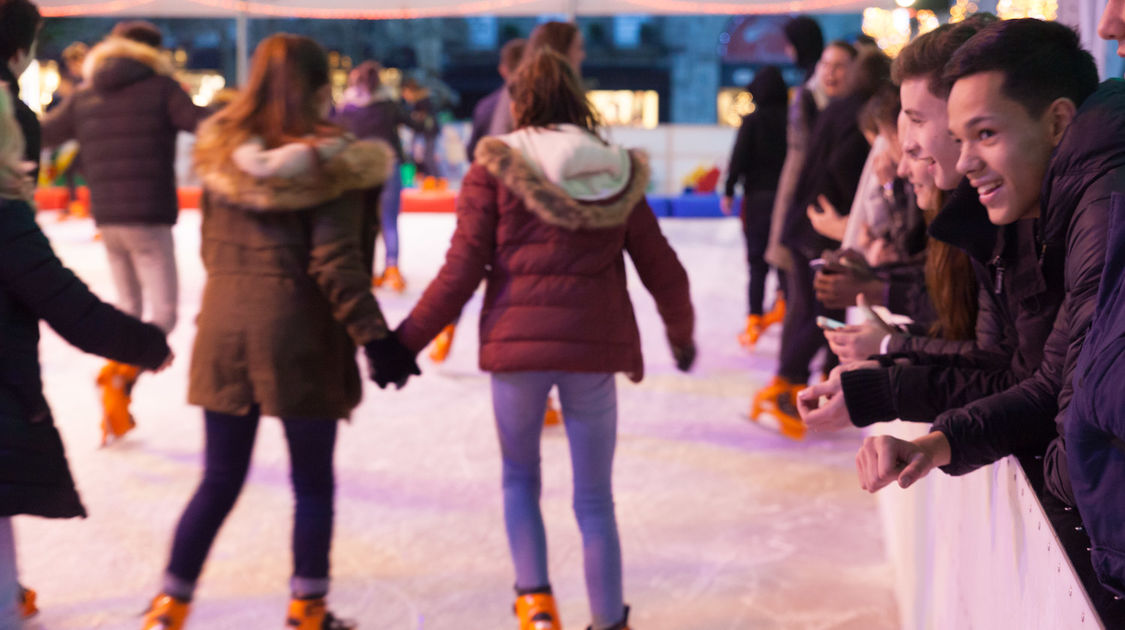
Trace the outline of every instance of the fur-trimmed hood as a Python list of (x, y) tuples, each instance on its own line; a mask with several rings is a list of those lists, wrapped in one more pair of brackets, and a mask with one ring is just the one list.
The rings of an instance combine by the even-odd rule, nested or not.
[(84, 79), (91, 82), (97, 91), (111, 91), (154, 75), (171, 77), (175, 72), (170, 59), (162, 50), (122, 37), (111, 36), (95, 46), (88, 54), (83, 64), (82, 74)]
[[(386, 143), (376, 140), (356, 140), (349, 134), (284, 145), (274, 149), (266, 149), (261, 140), (253, 139), (234, 150), (228, 160), (217, 162), (197, 160), (196, 170), (208, 192), (242, 208), (263, 211), (290, 211), (314, 207), (335, 199), (349, 191), (366, 189), (382, 185), (389, 176), (393, 161), (391, 149)], [(221, 132), (209, 121), (200, 126), (200, 138)]]
[(555, 129), (527, 128), (502, 136), (482, 139), (475, 150), (475, 160), (506, 187), (522, 198), (527, 208), (545, 222), (572, 230), (616, 227), (624, 224), (634, 208), (644, 197), (650, 178), (649, 160), (646, 153), (606, 144), (592, 134), (573, 125), (562, 125)]

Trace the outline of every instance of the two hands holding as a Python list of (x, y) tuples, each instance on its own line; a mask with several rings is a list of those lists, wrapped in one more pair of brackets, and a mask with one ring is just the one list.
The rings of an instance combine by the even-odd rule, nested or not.
[(393, 383), (396, 389), (401, 389), (411, 376), (420, 376), (421, 372), (416, 362), (416, 354), (403, 345), (395, 332), (391, 331), (385, 336), (367, 343), (363, 347), (368, 363), (368, 369), (369, 377), (382, 389)]
[[(416, 354), (402, 344), (396, 333), (390, 332), (384, 337), (364, 344), (364, 352), (368, 361), (368, 372), (371, 379), (382, 389), (392, 383), (396, 389), (401, 389), (411, 376), (418, 376), (422, 374), (416, 362)], [(696, 358), (697, 352), (694, 342), (683, 344), (672, 344), (672, 351), (677, 367), (680, 371), (686, 372), (690, 370)]]

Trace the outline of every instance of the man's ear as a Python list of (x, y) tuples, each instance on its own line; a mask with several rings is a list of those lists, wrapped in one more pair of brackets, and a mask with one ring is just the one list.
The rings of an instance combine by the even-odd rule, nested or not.
[(1075, 103), (1070, 98), (1060, 97), (1051, 103), (1044, 114), (1044, 120), (1047, 125), (1053, 146), (1058, 146), (1065, 132), (1075, 117), (1077, 110)]

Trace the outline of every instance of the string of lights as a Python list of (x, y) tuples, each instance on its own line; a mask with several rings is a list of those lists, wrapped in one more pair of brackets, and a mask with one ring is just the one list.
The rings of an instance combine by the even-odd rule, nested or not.
[(41, 14), (46, 17), (72, 17), (95, 16), (116, 13), (144, 5), (152, 3), (156, 0), (113, 0), (106, 2), (77, 4), (57, 6), (39, 6)]
[(196, 4), (226, 10), (236, 14), (242, 12), (257, 16), (286, 17), (312, 19), (353, 19), (376, 20), (421, 18), (493, 13), (501, 10), (534, 2), (536, 0), (479, 0), (455, 5), (420, 8), (358, 9), (333, 9), (279, 5), (237, 0), (188, 0)]

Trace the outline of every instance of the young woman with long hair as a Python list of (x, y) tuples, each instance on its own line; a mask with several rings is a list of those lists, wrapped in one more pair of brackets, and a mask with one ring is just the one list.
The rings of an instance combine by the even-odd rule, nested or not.
[(294, 566), (286, 627), (304, 630), (353, 628), (325, 611), (334, 507), (333, 454), (339, 419), (348, 417), (361, 398), (361, 383), (355, 360), (355, 346), (363, 344), (377, 384), (400, 383), (418, 368), (388, 329), (370, 289), (370, 276), (362, 261), (359, 230), (363, 191), (382, 183), (389, 171), (389, 149), (379, 144), (356, 140), (325, 120), (329, 101), (328, 62), (323, 49), (311, 39), (282, 33), (263, 40), (254, 54), (249, 83), (233, 102), (201, 126), (195, 152), (196, 167), (203, 183), (202, 255), (207, 274), (190, 372), (189, 402), (203, 407), (206, 434), (203, 479), (178, 523), (162, 587), (145, 618), (144, 629), (182, 629), (201, 569), (220, 527), (236, 501), (247, 474), (260, 415), (281, 417), (289, 447), (296, 506), (292, 545)]
[(480, 364), (491, 376), (494, 412), (502, 452), (504, 516), (516, 577), (516, 610), (521, 630), (561, 629), (548, 575), (546, 534), (539, 504), (542, 418), (549, 389), (558, 386), (570, 446), (574, 478), (574, 508), (583, 540), (586, 582), (594, 630), (627, 629), (627, 610), (623, 601), (621, 556), (611, 482), (617, 418), (615, 372), (624, 372), (635, 382), (644, 376), (639, 335), (627, 289), (624, 254), (628, 252), (642, 281), (656, 300), (679, 369), (687, 371), (694, 360), (693, 315), (686, 273), (664, 237), (644, 196), (650, 173), (646, 155), (607, 144), (597, 134), (599, 124), (572, 65), (554, 50), (540, 49), (522, 64), (511, 87), (516, 132), (482, 140), (458, 198), (457, 227), (443, 267), (397, 333), (411, 351), (420, 351), (460, 310), (483, 278), (487, 283), (480, 321)]

